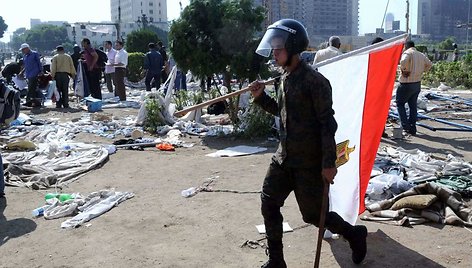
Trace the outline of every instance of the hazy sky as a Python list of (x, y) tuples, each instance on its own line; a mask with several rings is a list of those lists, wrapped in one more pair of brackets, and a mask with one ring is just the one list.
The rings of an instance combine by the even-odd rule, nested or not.
[[(42, 21), (86, 21), (97, 22), (110, 20), (110, 1), (108, 0), (46, 0), (21, 0), (21, 3), (15, 0), (1, 0), (0, 13), (8, 26), (9, 26), (4, 36), (0, 41), (8, 41), (9, 37), (17, 28), (23, 27), (30, 28), (30, 18), (36, 18)], [(384, 13), (388, 0), (359, 0), (359, 30), (360, 34), (372, 32), (381, 26)], [(390, 0), (388, 11), (395, 15), (395, 20), (401, 20), (401, 29), (404, 30), (406, 26), (405, 20), (406, 4), (406, 0)], [(178, 18), (180, 10), (179, 5), (179, 0), (168, 0), (168, 20)], [(417, 0), (410, 0), (410, 23), (413, 33), (416, 33), (416, 22)], [(181, 0), (184, 7), (188, 5), (191, 0)], [(87, 9), (82, 7), (88, 7)]]

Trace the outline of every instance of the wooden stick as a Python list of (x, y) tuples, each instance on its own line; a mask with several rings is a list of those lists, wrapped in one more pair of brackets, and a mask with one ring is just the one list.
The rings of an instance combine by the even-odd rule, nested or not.
[(329, 188), (329, 183), (325, 181), (324, 190), (323, 188), (323, 193), (320, 216), (320, 220), (318, 228), (318, 236), (316, 252), (315, 259), (314, 268), (318, 268), (319, 267), (321, 248), (323, 238), (324, 234), (325, 228), (324, 228), (327, 211), (328, 200)]
[(125, 144), (115, 145), (116, 148), (123, 148), (136, 146), (143, 147), (152, 147), (158, 144), (156, 143), (158, 142), (150, 142), (146, 143), (139, 143)]
[[(237, 96), (241, 94), (250, 90), (249, 86), (239, 90), (222, 96), (191, 106), (186, 108), (180, 111), (175, 112), (173, 116), (180, 116), (184, 115), (189, 112), (195, 110), (212, 104), (232, 97)], [(278, 77), (264, 81), (260, 81), (265, 85), (267, 85), (273, 83)]]

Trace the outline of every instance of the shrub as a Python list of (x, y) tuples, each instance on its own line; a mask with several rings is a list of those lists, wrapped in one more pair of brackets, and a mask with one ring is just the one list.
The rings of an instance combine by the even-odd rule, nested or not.
[(155, 133), (157, 128), (157, 127), (165, 125), (165, 121), (164, 123), (162, 119), (161, 107), (158, 100), (154, 98), (148, 98), (145, 103), (146, 113), (146, 118), (144, 122), (144, 126), (145, 130), (151, 133)]
[(248, 109), (243, 113), (239, 117), (240, 121), (237, 127), (238, 131), (238, 136), (245, 138), (249, 138), (266, 137), (270, 135), (274, 130), (272, 126), (274, 122), (274, 116), (266, 112), (260, 107), (254, 103), (251, 103)]
[(138, 82), (142, 80), (145, 76), (143, 67), (145, 54), (140, 52), (136, 52), (134, 53), (129, 53), (128, 58), (128, 80), (132, 82)]
[(454, 87), (463, 86), (467, 88), (472, 88), (472, 76), (470, 75), (472, 67), (470, 63), (468, 65), (467, 61), (451, 62), (445, 62), (443, 61), (434, 63), (430, 71), (425, 74), (424, 77), (423, 82), (431, 86), (438, 86), (442, 82), (449, 86)]

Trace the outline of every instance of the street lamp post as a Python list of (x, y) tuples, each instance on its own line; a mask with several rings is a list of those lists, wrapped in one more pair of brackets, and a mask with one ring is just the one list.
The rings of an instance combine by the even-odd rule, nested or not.
[(75, 45), (76, 43), (76, 33), (75, 26), (72, 26), (72, 31), (73, 41)]
[(146, 29), (149, 23), (153, 23), (154, 22), (152, 17), (149, 17), (149, 18), (144, 14), (142, 14), (140, 18), (139, 16), (136, 22), (139, 24), (142, 24), (142, 28), (145, 29)]

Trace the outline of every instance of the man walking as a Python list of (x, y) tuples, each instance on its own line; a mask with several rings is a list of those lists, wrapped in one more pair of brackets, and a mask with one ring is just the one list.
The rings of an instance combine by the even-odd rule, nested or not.
[(23, 43), (20, 48), (20, 49), (23, 54), (23, 61), (25, 78), (27, 79), (28, 89), (27, 93), (25, 106), (31, 107), (35, 106), (41, 106), (41, 102), (37, 100), (38, 76), (43, 70), (39, 54), (35, 51), (31, 50), (27, 43)]
[(160, 85), (162, 66), (164, 65), (162, 56), (156, 49), (156, 45), (153, 43), (149, 43), (148, 46), (149, 50), (146, 54), (144, 60), (144, 67), (147, 71), (145, 80), (146, 90), (151, 92), (151, 82), (153, 78), (157, 89), (159, 89)]
[[(415, 45), (413, 41), (407, 41), (405, 44), (405, 50), (402, 55), (400, 63), (401, 72), (399, 80), (400, 84), (396, 92), (396, 100), (397, 108), (403, 130), (407, 133), (412, 135), (416, 135), (417, 107), (417, 102), (418, 96), (421, 90), (421, 80), (424, 72), (428, 71), (432, 65), (431, 61), (422, 53), (416, 50)], [(409, 112), (409, 116), (407, 116), (405, 106), (408, 102)]]
[(342, 55), (342, 53), (339, 49), (341, 45), (340, 37), (336, 36), (331, 36), (329, 39), (329, 45), (327, 48), (319, 50), (315, 55), (314, 61), (313, 64), (320, 62), (339, 55)]
[(115, 62), (114, 61), (116, 54), (116, 50), (114, 49), (111, 41), (105, 41), (105, 47), (107, 55), (108, 60), (106, 65), (105, 68), (105, 77), (107, 88), (109, 92), (114, 92), (113, 87), (114, 85), (115, 87), (115, 81), (114, 79), (115, 67), (111, 65)]
[(52, 58), (51, 65), (51, 73), (52, 79), (56, 81), (56, 86), (59, 92), (60, 96), (60, 100), (56, 102), (56, 108), (69, 108), (68, 98), (69, 88), (69, 77), (74, 78), (76, 74), (76, 70), (73, 64), (73, 61), (70, 55), (66, 54), (63, 46), (57, 46), (56, 48), (57, 54)]
[[(264, 92), (264, 84), (256, 81), (250, 85), (252, 94), (255, 102), (268, 112), (280, 117), (280, 143), (278, 149), (273, 157), (264, 180), (261, 197), (261, 209), (265, 224), (269, 259), (262, 267), (267, 268), (283, 268), (287, 266), (284, 260), (282, 239), (283, 233), (281, 208), (289, 194), (294, 191), (304, 222), (319, 226), (322, 208), (323, 190), (326, 184), (333, 184), (337, 169), (335, 164), (336, 152), (335, 134), (337, 127), (332, 106), (332, 90), (328, 80), (301, 60), (300, 53), (306, 49), (309, 41), (305, 27), (296, 20), (284, 19), (270, 25), (256, 51), (261, 56), (268, 57), (272, 53), (277, 65), (284, 69), (280, 89), (277, 95), (277, 101)], [(344, 236), (348, 241), (352, 250), (352, 261), (357, 264), (365, 258), (367, 247), (366, 243), (367, 231), (365, 226), (354, 226), (343, 220), (341, 216), (334, 211), (326, 212), (325, 226), (330, 231)]]

